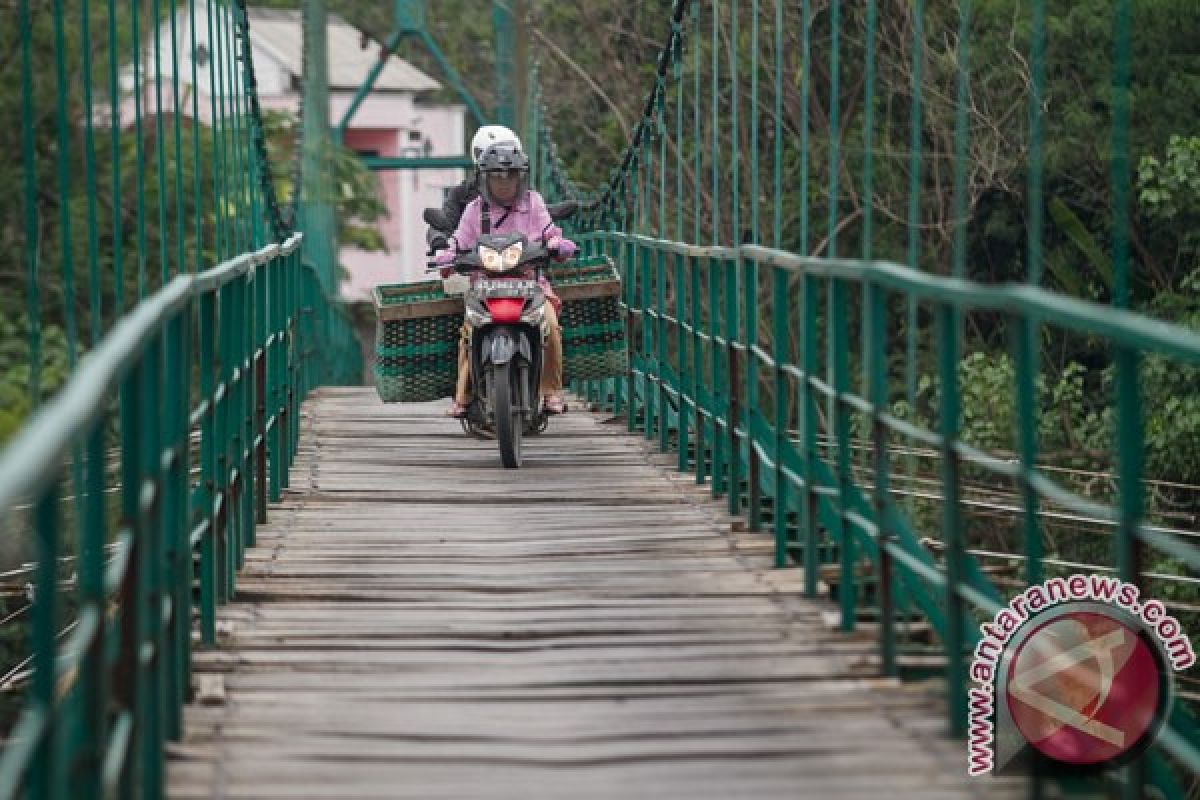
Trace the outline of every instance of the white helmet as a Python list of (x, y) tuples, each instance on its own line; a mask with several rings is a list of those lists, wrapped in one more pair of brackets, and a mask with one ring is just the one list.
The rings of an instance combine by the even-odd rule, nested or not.
[(473, 138), (471, 147), (473, 160), (478, 164), (480, 158), (487, 148), (495, 144), (506, 143), (514, 143), (518, 150), (523, 150), (520, 140), (516, 133), (507, 127), (499, 125), (486, 125), (479, 128)]

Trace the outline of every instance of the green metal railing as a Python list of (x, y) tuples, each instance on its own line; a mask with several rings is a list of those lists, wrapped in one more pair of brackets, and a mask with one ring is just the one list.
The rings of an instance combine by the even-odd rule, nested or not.
[[(18, 252), (27, 327), (29, 416), (0, 456), (0, 505), (9, 535), (32, 541), (31, 674), (25, 703), (0, 753), (0, 798), (163, 797), (165, 741), (182, 736), (182, 706), (190, 694), (193, 632), (203, 647), (216, 644), (216, 609), (234, 596), (237, 572), (271, 501), (286, 488), (300, 430), (300, 403), (318, 385), (359, 381), (362, 355), (350, 322), (336, 300), (336, 241), (329, 176), (323, 168), (329, 144), (324, 38), (306, 35), (326, 27), (322, 2), (305, 5), (305, 63), (320, 65), (305, 81), (305, 116), (290, 201), (278, 197), (256, 85), (244, 0), (197, 3), (54, 4), (51, 14), (34, 15), (27, 0), (18, 7), (20, 121), (22, 245)], [(48, 382), (47, 366), (58, 364), (48, 331), (63, 330), (65, 373)], [(83, 320), (90, 335), (86, 355), (77, 335)], [(85, 276), (87, 292), (76, 296), (77, 278)]]
[[(67, 388), (48, 403), (0, 458), (0, 506), (12, 515), (28, 507), (39, 550), (33, 637), (35, 667), (30, 702), (13, 731), (0, 763), (0, 796), (15, 797), (21, 787), (32, 797), (162, 796), (164, 740), (180, 736), (182, 707), (189, 692), (192, 614), (196, 609), (203, 644), (216, 643), (215, 608), (233, 596), (236, 573), (266, 513), (266, 501), (279, 499), (296, 448), (300, 399), (317, 381), (318, 324), (311, 305), (321, 290), (315, 273), (300, 266), (299, 234), (283, 245), (273, 245), (194, 276), (178, 276), (125, 317), (84, 361)], [(88, 455), (84, 514), (67, 526), (60, 508), (62, 481), (73, 450), (82, 446)], [(79, 578), (75, 625), (61, 642), (57, 560), (77, 544)], [(119, 475), (109, 475), (102, 465), (110, 446), (121, 452)], [(105, 508), (105, 495), (115, 487), (120, 493), (120, 510)], [(198, 461), (200, 478), (193, 484), (190, 473)]]
[[(585, 202), (585, 251), (610, 255), (622, 269), (632, 365), (626, 378), (577, 387), (669, 451), (753, 530), (772, 529), (777, 566), (803, 565), (805, 594), (815, 597), (822, 577), (836, 588), (842, 628), (850, 632), (867, 620), (877, 630), (882, 673), (898, 675), (914, 647), (906, 632), (918, 621), (936, 634), (953, 733), (965, 733), (969, 659), (983, 621), (999, 611), (1006, 595), (1067, 569), (1111, 572), (1142, 587), (1190, 587), (1200, 562), (1194, 534), (1148, 516), (1144, 464), (1146, 407), (1139, 391), (1139, 368), (1154, 358), (1181, 369), (1200, 364), (1200, 335), (1117, 307), (1129, 307), (1130, 1), (1114, 4), (1112, 268), (1117, 278), (1112, 308), (1042, 289), (1047, 10), (1036, 0), (1029, 12), (1028, 128), (1007, 135), (1028, 141), (1026, 284), (986, 285), (967, 280), (973, 205), (970, 182), (972, 4), (961, 0), (935, 19), (920, 0), (906, 7), (910, 46), (890, 40), (888, 68), (911, 70), (911, 98), (879, 96), (881, 26), (877, 4), (804, 3), (677, 0), (633, 138), (606, 183), (588, 193), (571, 181), (549, 128), (550, 112), (534, 97), (532, 119), (539, 183), (550, 196), (570, 196)], [(1095, 496), (1042, 459), (1038, 388), (1046, 377), (1041, 345), (1073, 337), (1112, 355), (1113, 497)], [(1007, 338), (1015, 371), (1006, 395), (986, 399), (1014, 411), (1015, 439), (1010, 453), (973, 445), (965, 436), (964, 405), (965, 321), (982, 318)], [(1126, 797), (1187, 797), (1200, 767), (1200, 728), (1187, 704), (1178, 701), (1150, 756), (1107, 776)], [(1015, 487), (1006, 497), (1017, 535), (1005, 553), (989, 552), (966, 533), (986, 495), (1001, 485)], [(1065, 515), (1083, 520), (1111, 542), (1104, 555), (1082, 563), (1051, 552), (1046, 528)], [(908, 196), (882, 225), (876, 203), (880, 166), (907, 176)], [(929, 197), (943, 184), (950, 186), (944, 249), (932, 249)], [(908, 103), (908, 152), (881, 149), (883, 110), (892, 142), (899, 104)], [(917, 415), (918, 393), (933, 387), (931, 416)], [(934, 133), (947, 134), (948, 150), (923, 153)], [(853, 232), (859, 233), (860, 258), (840, 256)], [(939, 75), (931, 75), (931, 52), (938, 42), (954, 43), (938, 53)], [(940, 275), (925, 270), (931, 250), (944, 258)], [(857, 99), (844, 90), (851, 73), (863, 90)], [(761, 85), (773, 81), (773, 103), (762, 103)], [(800, 129), (785, 132), (785, 102)], [(825, 236), (817, 240), (817, 212), (824, 212)]]

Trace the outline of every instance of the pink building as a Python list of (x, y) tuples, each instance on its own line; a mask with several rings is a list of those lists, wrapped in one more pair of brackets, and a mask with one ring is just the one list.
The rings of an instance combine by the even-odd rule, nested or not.
[[(364, 155), (390, 157), (433, 156), (464, 156), (466, 115), (463, 106), (431, 104), (425, 98), (442, 87), (436, 80), (393, 55), (380, 73), (371, 92), (357, 110), (346, 129), (344, 144)], [(389, 252), (371, 253), (347, 247), (339, 255), (351, 277), (341, 286), (344, 297), (351, 301), (366, 300), (375, 284), (424, 280), (425, 246), (421, 209), (440, 204), (445, 190), (463, 179), (461, 168), (378, 172), (389, 216), (379, 224)], [(260, 101), (264, 109), (297, 110), (302, 83), (302, 19), (300, 10), (249, 9), (252, 52)], [(382, 46), (332, 13), (327, 26), (331, 124), (336, 127), (378, 58)], [(208, 31), (208, 2), (198, 0), (196, 11), (197, 27), (193, 41), (188, 11), (179, 11), (176, 24), (181, 84), (180, 113), (191, 117), (192, 68), (195, 61), (200, 122), (211, 123), (211, 96), (221, 94), (221, 86), (213, 87), (213, 52)], [(152, 56), (143, 60), (144, 113), (154, 113)], [(164, 53), (170, 53), (170, 26), (164, 23), (160, 35)], [(122, 117), (132, 119), (133, 100), (127, 97), (121, 102)], [(126, 71), (124, 86), (133, 90), (132, 68)], [(164, 59), (163, 76), (170, 76), (170, 59)], [(223, 13), (218, 23), (227, 26), (231, 19)]]

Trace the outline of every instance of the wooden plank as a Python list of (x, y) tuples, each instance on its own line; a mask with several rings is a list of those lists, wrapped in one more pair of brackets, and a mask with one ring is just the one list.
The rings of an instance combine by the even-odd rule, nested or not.
[[(964, 744), (942, 737), (944, 712), (933, 689), (881, 679), (871, 634), (842, 635), (826, 624), (829, 605), (803, 599), (801, 572), (773, 570), (770, 537), (733, 531), (724, 504), (661, 461), (652, 446), (585, 412), (554, 419), (547, 434), (527, 441), (527, 469), (500, 470), (494, 442), (465, 439), (437, 405), (380, 404), (370, 389), (320, 390), (301, 410), (303, 435), (289, 490), (272, 511), (239, 578), (237, 600), (220, 611), (220, 649), (195, 652), (197, 702), (187, 708), (184, 741), (168, 746), (171, 798), (351, 798), (712, 798), (879, 797), (933, 800), (1022, 795), (1019, 782), (967, 779)], [(207, 686), (221, 686), (222, 702), (206, 706)]]

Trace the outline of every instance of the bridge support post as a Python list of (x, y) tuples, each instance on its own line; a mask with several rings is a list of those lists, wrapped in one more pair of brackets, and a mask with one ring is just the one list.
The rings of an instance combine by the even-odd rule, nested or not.
[(524, 118), (525, 90), (527, 75), (527, 38), (524, 32), (524, 23), (527, 12), (527, 0), (493, 0), (493, 22), (496, 44), (496, 64), (497, 98), (496, 122), (515, 129)]

